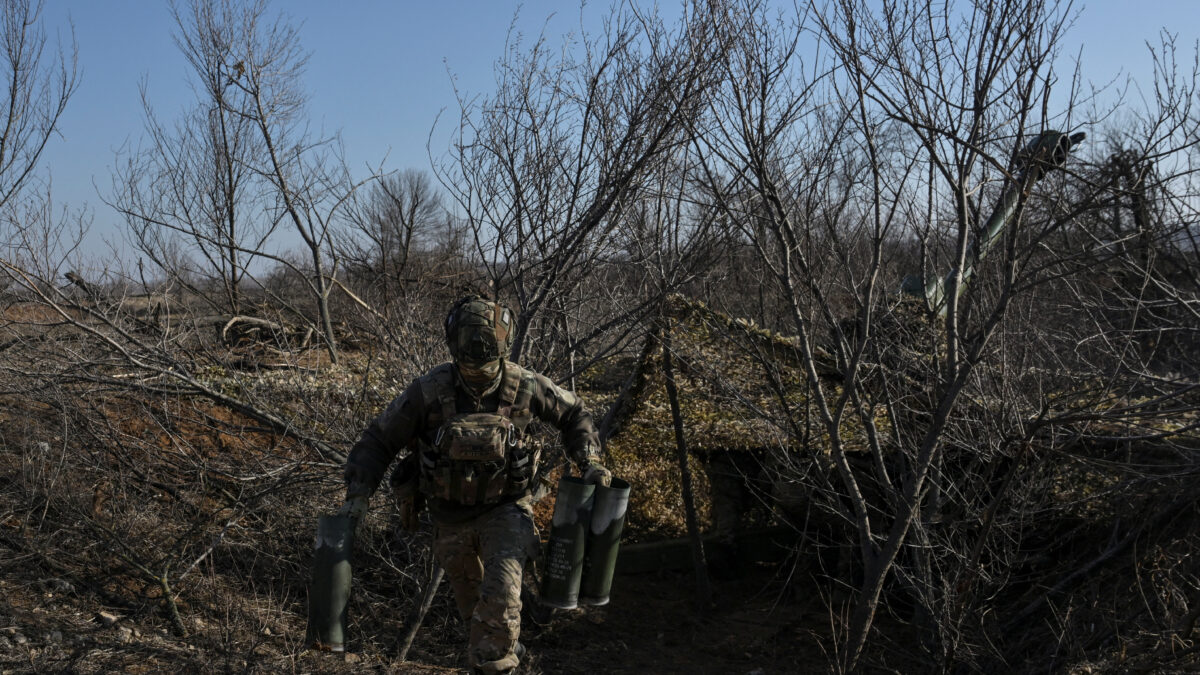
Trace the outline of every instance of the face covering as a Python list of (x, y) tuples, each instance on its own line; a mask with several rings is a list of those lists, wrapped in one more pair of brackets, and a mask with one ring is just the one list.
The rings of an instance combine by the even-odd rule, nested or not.
[(458, 362), (457, 366), (461, 377), (466, 384), (477, 391), (483, 391), (496, 381), (500, 374), (501, 362), (498, 358), (497, 360), (481, 363), (473, 363), (462, 361)]

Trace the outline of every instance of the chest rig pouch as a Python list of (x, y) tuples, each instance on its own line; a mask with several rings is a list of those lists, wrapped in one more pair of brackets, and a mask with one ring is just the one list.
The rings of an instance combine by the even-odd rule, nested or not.
[(506, 364), (499, 390), (499, 403), (496, 412), (457, 413), (452, 365), (446, 364), (432, 371), (421, 384), (430, 418), (428, 428), (437, 430), (420, 445), (420, 488), (426, 495), (469, 506), (499, 502), (505, 497), (522, 495), (528, 488), (538, 459), (536, 451), (531, 451), (523, 439), (524, 430), (530, 420), (529, 403), (532, 393), (532, 378), (514, 364)]

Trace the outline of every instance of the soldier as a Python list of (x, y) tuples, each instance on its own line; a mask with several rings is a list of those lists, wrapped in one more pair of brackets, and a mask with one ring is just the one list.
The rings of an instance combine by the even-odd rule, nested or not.
[(369, 425), (350, 453), (344, 473), (351, 513), (360, 516), (392, 460), (407, 449), (391, 479), (403, 519), (413, 523), (423, 501), (428, 505), (435, 526), (434, 555), (451, 581), (459, 613), (469, 628), (469, 660), (476, 673), (511, 673), (525, 650), (519, 643), (522, 577), (525, 560), (537, 555), (539, 539), (532, 517), (532, 486), (540, 450), (524, 440), (526, 427), (535, 417), (558, 428), (569, 456), (588, 482), (609, 485), (611, 474), (599, 461), (600, 444), (591, 417), (579, 399), (544, 377), (507, 360), (514, 319), (509, 309), (476, 295), (458, 300), (445, 319), (445, 334), (453, 362), (442, 364), (416, 380)]

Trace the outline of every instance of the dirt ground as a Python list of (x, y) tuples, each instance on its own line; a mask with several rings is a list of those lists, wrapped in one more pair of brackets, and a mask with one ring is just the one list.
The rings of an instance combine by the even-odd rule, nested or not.
[[(740, 580), (714, 583), (714, 608), (702, 615), (695, 610), (692, 575), (677, 572), (624, 575), (615, 580), (610, 605), (555, 611), (537, 622), (526, 616), (522, 640), (530, 651), (519, 672), (532, 674), (583, 673), (728, 673), (763, 675), (828, 671), (828, 659), (815, 635), (828, 630), (828, 616), (821, 603), (780, 594), (782, 568), (762, 565)], [(351, 642), (349, 654), (337, 655), (303, 650), (303, 617), (282, 617), (275, 631), (266, 626), (249, 647), (222, 634), (218, 627), (195, 624), (196, 630), (187, 638), (173, 638), (162, 624), (129, 621), (116, 612), (96, 611), (85, 590), (61, 580), (34, 585), (0, 581), (0, 673), (63, 672), (79, 673), (246, 672), (340, 673), (351, 672), (430, 673), (464, 673), (465, 632), (449, 610), (449, 586), (444, 584), (407, 662), (393, 661), (405, 616), (356, 617), (349, 628), (372, 636)]]
[[(820, 603), (783, 594), (779, 566), (763, 566), (750, 571), (742, 580), (715, 582), (713, 609), (701, 615), (694, 602), (695, 585), (691, 574), (678, 572), (625, 575), (616, 578), (609, 605), (556, 611), (541, 617), (524, 617), (522, 641), (530, 650), (519, 672), (532, 674), (591, 673), (731, 673), (762, 675), (828, 671), (828, 660), (814, 634), (828, 627), (828, 614)], [(350, 663), (366, 663), (389, 672), (466, 672), (456, 669), (428, 669), (434, 664), (466, 666), (461, 654), (467, 640), (457, 619), (436, 619), (424, 626), (407, 664), (389, 663), (372, 653), (350, 653)], [(336, 656), (310, 654), (303, 664), (316, 670), (339, 670)], [(449, 589), (444, 584), (438, 600), (448, 604)], [(439, 612), (436, 606), (430, 614), (448, 618), (453, 612)]]
[(786, 595), (773, 575), (778, 569), (763, 567), (739, 581), (718, 582), (714, 586), (715, 607), (702, 615), (696, 608), (693, 575), (683, 573), (629, 575), (617, 579), (610, 605), (564, 613), (546, 626), (529, 629), (530, 669), (547, 673), (738, 673), (759, 675), (826, 671), (829, 665), (811, 630), (828, 623), (823, 606)]

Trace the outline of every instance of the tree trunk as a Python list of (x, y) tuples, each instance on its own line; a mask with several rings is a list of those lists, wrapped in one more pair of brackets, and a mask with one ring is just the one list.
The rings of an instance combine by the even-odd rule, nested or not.
[(326, 279), (323, 273), (322, 260), (318, 251), (313, 249), (313, 258), (316, 271), (315, 280), (317, 291), (316, 298), (321, 325), (321, 329), (332, 366), (338, 364), (338, 356), (329, 308), (329, 297), (331, 290), (331, 285)]
[(676, 383), (673, 370), (670, 339), (670, 327), (666, 326), (663, 331), (663, 363), (666, 386), (670, 403), (677, 446), (677, 454), (680, 470), (681, 490), (696, 579), (696, 600), (698, 608), (703, 612), (710, 607), (712, 600), (712, 593), (707, 571), (703, 542), (699, 528), (688, 456)]

